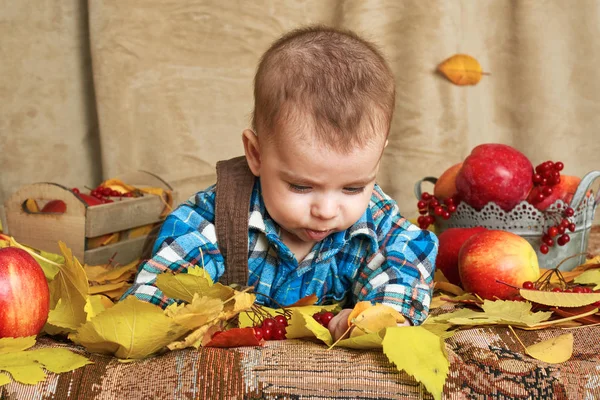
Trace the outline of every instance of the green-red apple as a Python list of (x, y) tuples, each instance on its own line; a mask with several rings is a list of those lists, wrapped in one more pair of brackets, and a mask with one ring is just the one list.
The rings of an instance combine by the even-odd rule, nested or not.
[(14, 247), (0, 248), (0, 338), (7, 337), (22, 337), (36, 335), (41, 331), (47, 319), (49, 311), (49, 287), (42, 269), (35, 259), (27, 251)]
[(481, 297), (490, 300), (501, 299), (505, 300), (513, 297), (517, 294), (517, 290), (509, 285), (521, 288), (524, 281), (534, 281), (539, 278), (540, 272), (537, 255), (532, 246), (523, 238), (511, 232), (499, 230), (487, 230), (471, 237), (462, 246), (459, 253), (459, 274), (464, 289)]

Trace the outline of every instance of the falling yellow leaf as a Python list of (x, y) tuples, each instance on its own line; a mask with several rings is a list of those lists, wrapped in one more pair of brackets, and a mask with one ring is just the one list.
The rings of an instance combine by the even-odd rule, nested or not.
[(85, 307), (89, 289), (87, 277), (83, 268), (77, 259), (73, 256), (71, 251), (63, 242), (59, 241), (59, 247), (65, 259), (65, 263), (61, 266), (58, 275), (49, 283), (50, 293), (50, 306), (51, 310), (44, 331), (51, 334), (74, 332), (80, 325), (86, 321), (86, 316)]
[(177, 324), (172, 318), (168, 317), (160, 307), (140, 300), (133, 296), (129, 296), (123, 301), (104, 311), (80, 327), (76, 333), (68, 335), (70, 340), (81, 345), (91, 352), (115, 355), (117, 357), (127, 359), (136, 359), (150, 356), (170, 343), (176, 340), (186, 333), (188, 329)]
[(366, 309), (353, 319), (352, 322), (354, 328), (351, 332), (350, 338), (366, 334), (378, 332), (387, 327), (396, 327), (398, 323), (402, 323), (406, 320), (403, 315), (393, 308), (379, 303)]
[(525, 326), (532, 326), (543, 321), (547, 321), (552, 316), (552, 312), (531, 312), (532, 304), (528, 302), (510, 301), (505, 301), (501, 300), (493, 301), (485, 300), (482, 306), (483, 312), (467, 309), (463, 309), (429, 318), (424, 323), (449, 323), (455, 325), (502, 325)]
[(561, 307), (578, 307), (592, 304), (600, 300), (600, 293), (579, 293), (559, 292), (555, 292), (536, 290), (520, 289), (520, 295), (525, 299), (540, 304)]
[(483, 74), (481, 66), (475, 58), (466, 54), (456, 54), (440, 63), (437, 68), (443, 75), (453, 83), (457, 85), (476, 85), (481, 79)]
[(399, 370), (403, 370), (414, 377), (417, 381), (422, 383), (436, 400), (441, 400), (444, 385), (449, 369), (449, 362), (443, 350), (445, 345), (442, 339), (422, 327), (415, 326), (413, 327), (403, 327), (387, 328), (382, 343), (384, 352), (390, 361), (396, 365)]
[(600, 289), (600, 269), (591, 269), (581, 273), (579, 276), (574, 279), (574, 283), (581, 284), (592, 284), (597, 285), (592, 289), (596, 290)]
[[(47, 348), (25, 351), (35, 344), (35, 337), (28, 337), (24, 338), (4, 338), (0, 339), (0, 372), (8, 372), (14, 380), (26, 384), (35, 384), (44, 380), (46, 376), (42, 368), (43, 367), (49, 371), (56, 373), (60, 373), (70, 371), (91, 363), (91, 361), (84, 357), (62, 348)], [(0, 377), (0, 386), (11, 381), (3, 373)]]

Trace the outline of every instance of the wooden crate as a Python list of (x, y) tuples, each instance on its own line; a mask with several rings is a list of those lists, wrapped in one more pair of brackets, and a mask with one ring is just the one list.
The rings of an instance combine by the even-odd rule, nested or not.
[[(146, 194), (142, 197), (121, 199), (112, 203), (89, 206), (67, 188), (58, 183), (33, 183), (22, 187), (5, 201), (5, 209), (8, 233), (21, 243), (42, 250), (59, 253), (58, 240), (63, 241), (72, 251), (74, 256), (88, 265), (97, 265), (104, 264), (116, 253), (114, 261), (124, 265), (141, 257), (143, 246), (149, 236), (145, 235), (131, 239), (124, 239), (112, 244), (91, 249), (86, 249), (86, 243), (88, 239), (117, 232), (125, 232), (131, 229), (161, 222), (161, 214), (165, 208), (165, 203), (159, 196)], [(125, 183), (137, 187), (156, 187), (172, 191), (171, 186), (159, 177), (149, 172), (139, 171), (116, 177)], [(65, 213), (31, 213), (23, 206), (27, 199), (47, 201), (56, 199), (64, 201), (68, 207)]]

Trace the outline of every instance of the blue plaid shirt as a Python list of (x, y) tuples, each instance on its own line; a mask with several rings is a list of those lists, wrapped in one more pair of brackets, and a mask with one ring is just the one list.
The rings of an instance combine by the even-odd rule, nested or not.
[[(396, 203), (375, 185), (368, 208), (356, 223), (345, 231), (334, 233), (315, 245), (309, 254), (300, 263), (280, 238), (280, 227), (267, 214), (261, 193), (260, 180), (257, 179), (252, 192), (249, 217), (248, 286), (254, 286), (254, 291), (268, 296), (257, 296), (257, 302), (270, 306), (289, 305), (305, 296), (316, 294), (319, 304), (348, 300), (346, 307), (365, 300), (391, 305), (418, 326), (427, 316), (432, 293), (434, 264), (438, 248), (438, 239), (430, 231), (420, 229), (401, 216)], [(163, 294), (154, 284), (158, 274), (168, 270), (177, 273), (186, 271), (188, 265), (202, 265), (215, 281), (224, 274), (224, 262), (218, 247), (215, 228), (215, 185), (201, 191), (181, 205), (166, 218), (154, 246), (154, 257), (141, 263), (134, 285), (122, 296), (134, 295), (142, 300), (165, 307), (174, 301)]]

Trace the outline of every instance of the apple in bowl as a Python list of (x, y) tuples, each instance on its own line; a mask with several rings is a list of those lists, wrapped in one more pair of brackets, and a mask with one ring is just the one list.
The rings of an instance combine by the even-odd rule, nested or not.
[(464, 289), (469, 292), (479, 295), (481, 298), (491, 300), (500, 299), (505, 300), (513, 298), (518, 293), (515, 287), (520, 288), (525, 281), (535, 281), (541, 276), (536, 252), (527, 240), (511, 232), (499, 230), (487, 230), (471, 237), (465, 241), (460, 250), (458, 266), (460, 278)]
[(509, 211), (520, 202), (526, 199), (533, 185), (533, 166), (528, 158), (518, 150), (508, 145), (491, 143), (476, 146), (465, 159), (456, 177), (456, 188), (460, 199), (477, 210), (481, 210), (488, 202), (494, 202), (505, 211)]
[(14, 247), (0, 248), (0, 338), (7, 337), (22, 337), (36, 335), (41, 331), (47, 319), (49, 311), (49, 289), (47, 281), (42, 269), (35, 259), (27, 251)]

